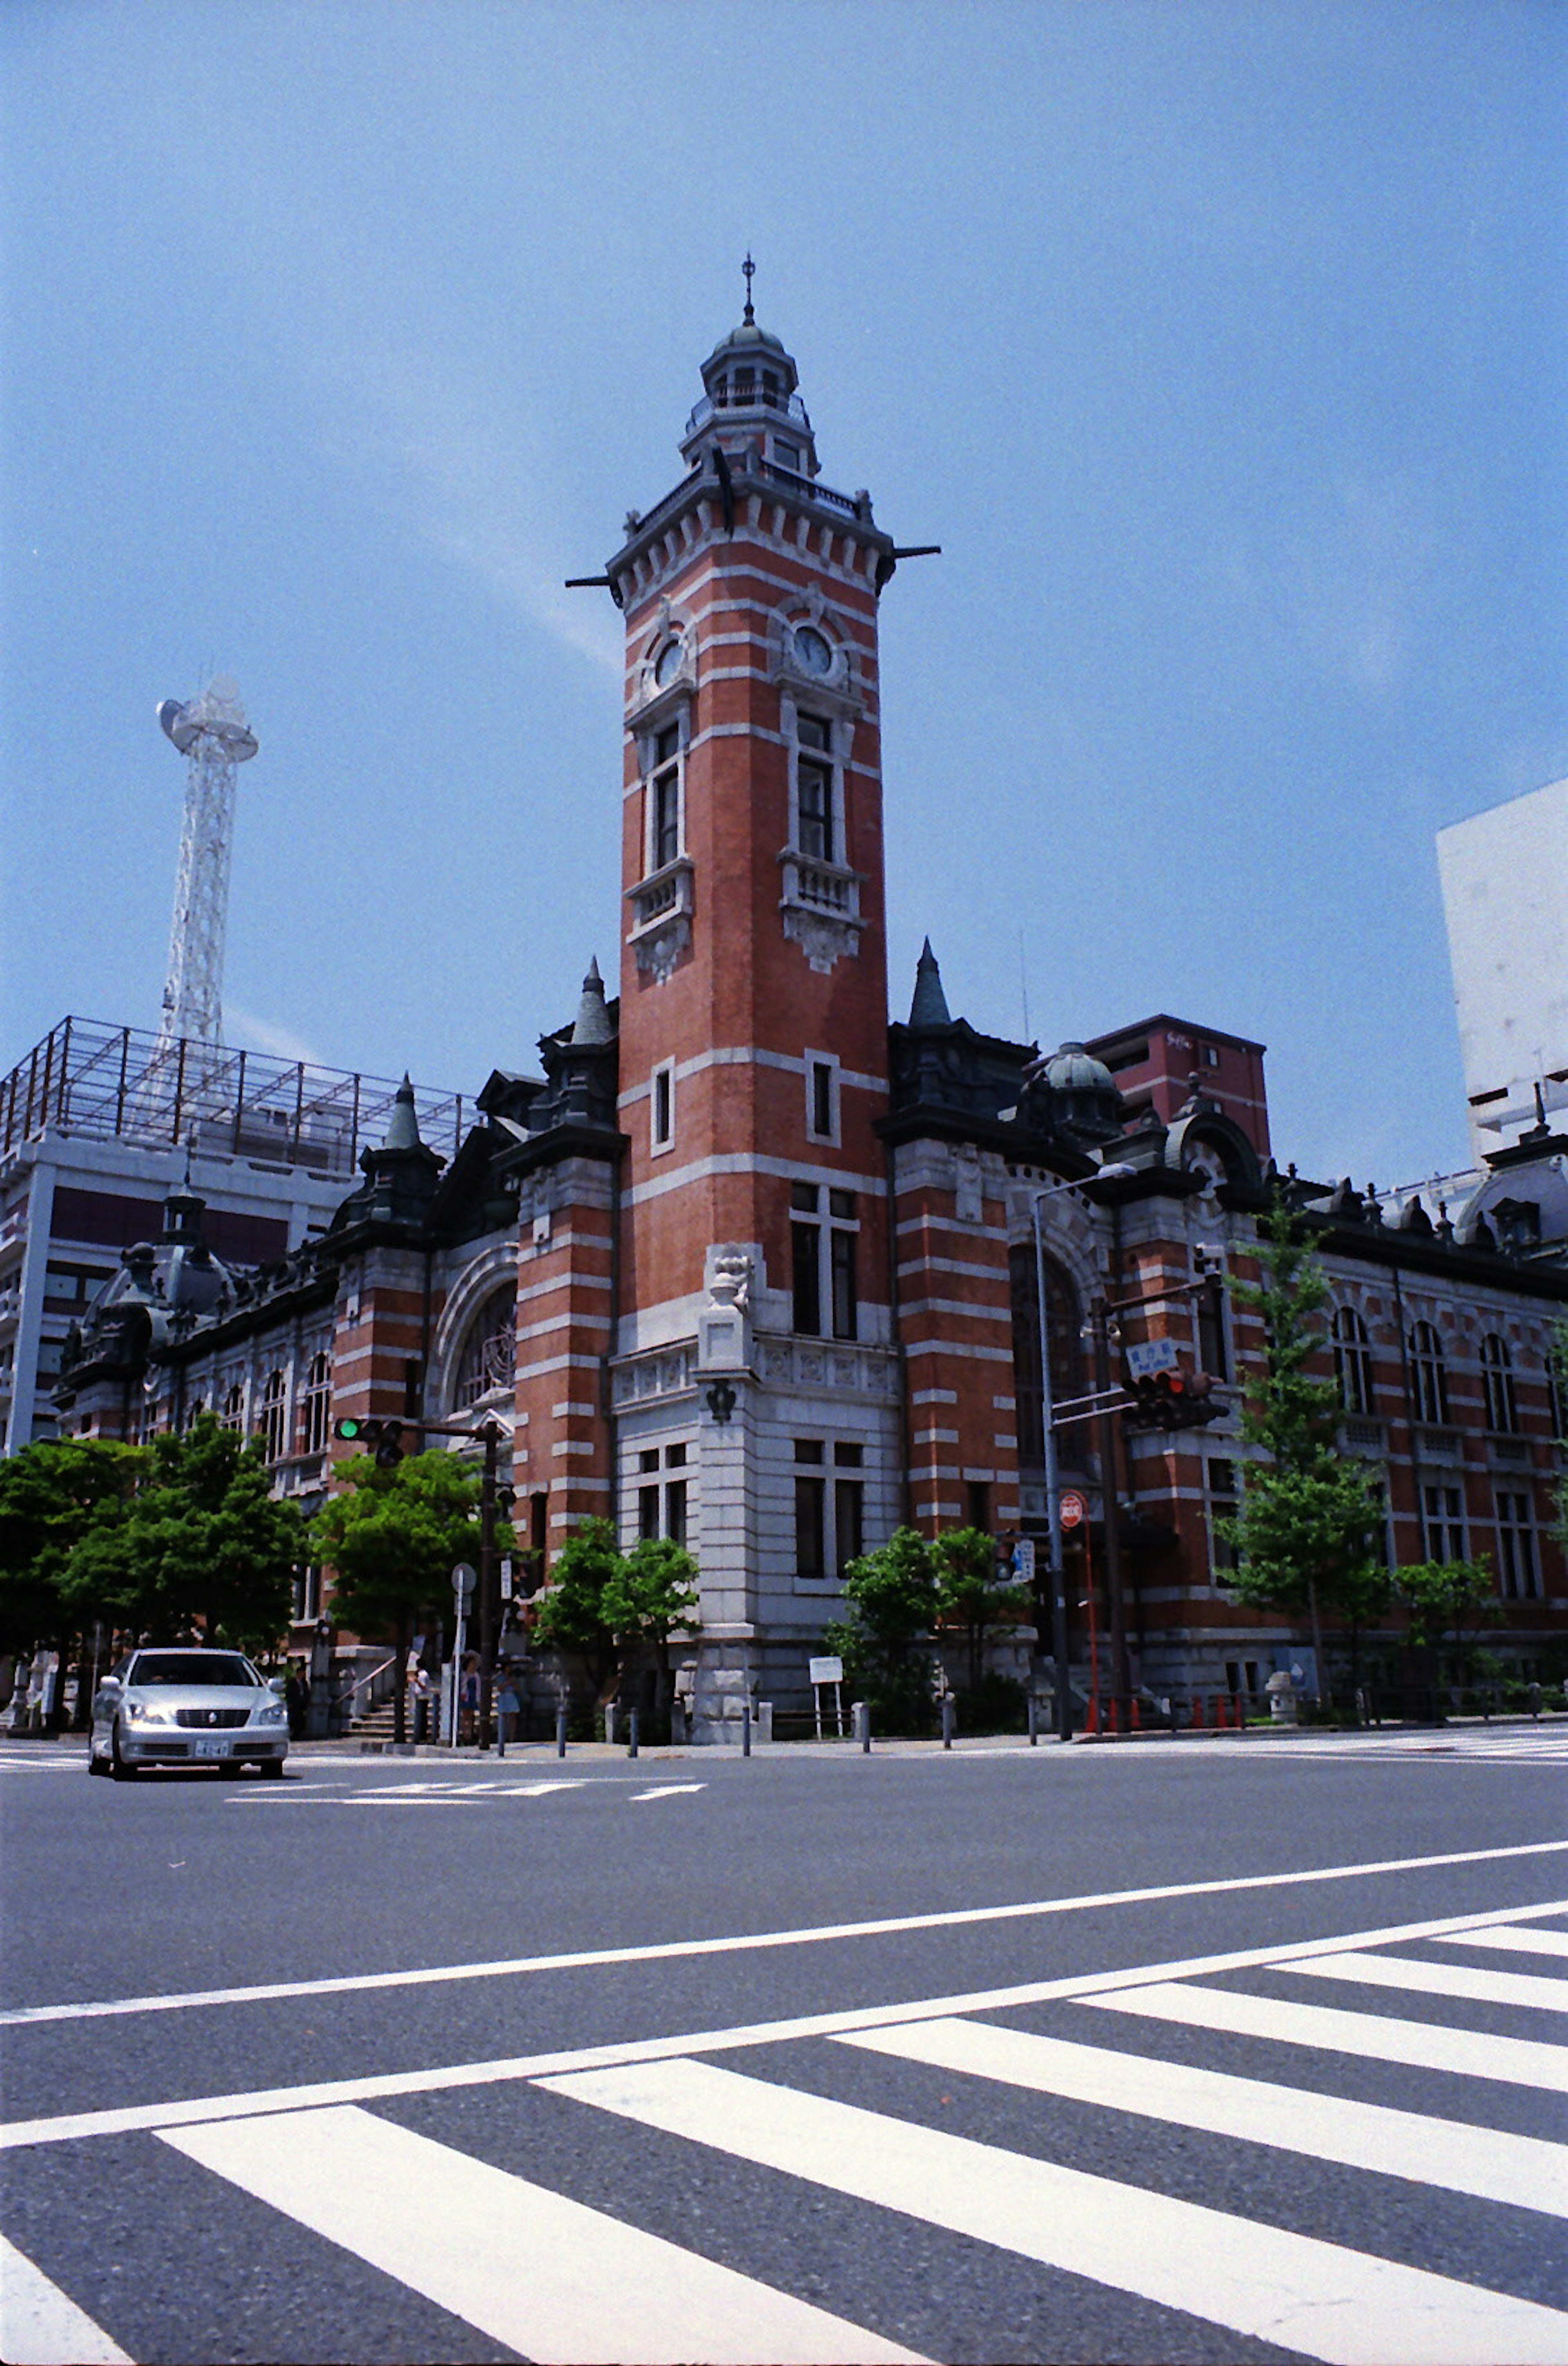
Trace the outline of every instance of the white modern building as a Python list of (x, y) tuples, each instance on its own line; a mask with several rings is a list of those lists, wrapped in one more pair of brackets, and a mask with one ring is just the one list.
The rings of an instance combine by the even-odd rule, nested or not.
[(1527, 1130), (1568, 1110), (1568, 780), (1563, 780), (1451, 825), (1438, 833), (1438, 852), (1472, 1144), (1477, 1160), (1514, 1142)]
[[(398, 1084), (225, 1046), (67, 1018), (0, 1079), (0, 1451), (10, 1454), (58, 1429), (51, 1396), (70, 1328), (137, 1244), (158, 1239), (169, 1194), (186, 1181), (208, 1203), (207, 1235), (216, 1254), (236, 1268), (260, 1268), (281, 1259), (323, 1228), (354, 1184), (362, 1151), (385, 1132)], [(450, 1156), (473, 1117), (462, 1097), (423, 1090), (414, 1096), (426, 1137)]]

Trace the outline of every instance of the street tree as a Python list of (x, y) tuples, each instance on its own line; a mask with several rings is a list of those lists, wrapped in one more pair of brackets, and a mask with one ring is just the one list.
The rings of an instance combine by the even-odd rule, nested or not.
[(1032, 1613), (1029, 1591), (1004, 1564), (998, 1566), (995, 1539), (980, 1529), (970, 1527), (945, 1531), (935, 1539), (932, 1548), (936, 1582), (936, 1619), (940, 1628), (961, 1633), (964, 1640), (967, 1683), (971, 1695), (977, 1692), (984, 1677), (986, 1645), (997, 1631), (1021, 1624)]
[[(56, 1649), (63, 1671), (73, 1639), (92, 1622), (92, 1607), (67, 1601), (62, 1582), (75, 1548), (96, 1523), (111, 1527), (122, 1513), (147, 1459), (142, 1450), (106, 1440), (33, 1441), (13, 1458), (0, 1460), (0, 1652), (25, 1653), (39, 1646)], [(56, 1690), (56, 1718), (63, 1715), (63, 1684)]]
[(1247, 1374), (1241, 1435), (1262, 1451), (1262, 1460), (1247, 1463), (1240, 1511), (1221, 1528), (1239, 1556), (1226, 1586), (1243, 1603), (1308, 1614), (1321, 1684), (1328, 1690), (1321, 1622), (1325, 1609), (1337, 1616), (1350, 1632), (1354, 1662), (1361, 1627), (1386, 1601), (1390, 1584), (1375, 1549), (1382, 1510), (1373, 1482), (1361, 1463), (1341, 1454), (1337, 1437), (1342, 1409), (1337, 1387), (1309, 1369), (1323, 1346), (1323, 1313), (1330, 1297), (1326, 1279), (1303, 1222), (1277, 1194), (1271, 1210), (1258, 1221), (1257, 1255), (1262, 1276), (1258, 1283), (1232, 1280), (1233, 1298), (1263, 1316), (1264, 1361)]
[(62, 1572), (62, 1594), (74, 1609), (107, 1617), (118, 1625), (171, 1639), (196, 1637), (264, 1653), (275, 1649), (288, 1619), (294, 1575), (306, 1554), (305, 1525), (296, 1505), (274, 1498), (261, 1446), (222, 1426), (204, 1411), (184, 1433), (160, 1435), (143, 1451), (133, 1491), (124, 1502), (105, 1501), (72, 1548)]
[(1429, 1651), (1434, 1675), (1439, 1671), (1443, 1645), (1452, 1639), (1459, 1674), (1466, 1673), (1484, 1622), (1479, 1615), (1483, 1608), (1495, 1615), (1499, 1608), (1490, 1560), (1483, 1556), (1469, 1560), (1431, 1560), (1404, 1567), (1398, 1572), (1397, 1589), (1407, 1611), (1411, 1642)]
[[(333, 1613), (358, 1632), (390, 1636), (395, 1650), (394, 1739), (405, 1740), (406, 1686), (403, 1678), (417, 1617), (439, 1610), (450, 1593), (452, 1570), (476, 1549), (481, 1482), (478, 1472), (446, 1451), (431, 1450), (383, 1468), (367, 1453), (338, 1465), (333, 1477), (342, 1484), (310, 1526), (310, 1553), (333, 1572)], [(511, 1529), (497, 1522), (497, 1551), (508, 1549)]]
[(534, 1600), (532, 1631), (535, 1641), (584, 1661), (600, 1701), (612, 1698), (639, 1660), (649, 1661), (655, 1682), (660, 1716), (668, 1717), (675, 1680), (669, 1650), (674, 1634), (694, 1634), (699, 1630), (698, 1564), (683, 1546), (670, 1538), (642, 1538), (628, 1554), (621, 1552), (609, 1521), (591, 1518), (574, 1528), (550, 1571), (548, 1583)]
[(913, 1527), (900, 1527), (885, 1544), (849, 1563), (841, 1582), (852, 1613), (847, 1620), (831, 1622), (824, 1633), (829, 1651), (842, 1656), (852, 1687), (860, 1690), (881, 1722), (917, 1731), (930, 1725), (932, 1668), (929, 1639), (938, 1619), (938, 1565), (932, 1543)]
[[(1559, 1445), (1568, 1446), (1568, 1316), (1556, 1322), (1548, 1353), (1556, 1434)], [(1555, 1520), (1552, 1532), (1558, 1544), (1568, 1553), (1568, 1463), (1561, 1459), (1555, 1488)]]

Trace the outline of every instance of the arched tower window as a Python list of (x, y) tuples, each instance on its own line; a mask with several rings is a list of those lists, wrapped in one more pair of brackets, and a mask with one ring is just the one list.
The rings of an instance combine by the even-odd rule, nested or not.
[(239, 1430), (243, 1426), (244, 1391), (243, 1383), (235, 1382), (225, 1393), (220, 1425), (230, 1430)]
[(257, 1432), (262, 1440), (265, 1459), (270, 1465), (282, 1459), (285, 1449), (286, 1382), (283, 1370), (275, 1369), (265, 1379), (259, 1398), (257, 1414)]
[(466, 1410), (493, 1392), (510, 1389), (513, 1380), (515, 1347), (515, 1293), (512, 1284), (505, 1284), (488, 1296), (470, 1324), (458, 1361), (454, 1391), (455, 1409)]
[(1446, 1425), (1450, 1420), (1446, 1362), (1439, 1336), (1433, 1324), (1422, 1319), (1412, 1325), (1408, 1336), (1414, 1418), (1432, 1425)]
[[(1039, 1298), (1035, 1251), (1032, 1242), (1022, 1242), (1010, 1250), (1010, 1278), (1020, 1462), (1041, 1467), (1044, 1459), (1041, 1372)], [(1082, 1317), (1077, 1290), (1067, 1272), (1052, 1258), (1045, 1259), (1051, 1389), (1054, 1408), (1086, 1392), (1083, 1377)], [(1058, 1435), (1059, 1454), (1077, 1464), (1082, 1459), (1073, 1448), (1085, 1441), (1081, 1425)]]
[(326, 1450), (329, 1426), (331, 1397), (331, 1361), (325, 1351), (321, 1351), (311, 1359), (302, 1402), (301, 1450), (306, 1454), (319, 1454)]
[(1511, 1354), (1504, 1337), (1494, 1333), (1483, 1337), (1481, 1354), (1487, 1428), (1495, 1433), (1513, 1435), (1518, 1430), (1517, 1413)]
[(1336, 1308), (1331, 1325), (1336, 1380), (1343, 1409), (1352, 1415), (1371, 1415), (1376, 1410), (1371, 1355), (1366, 1324), (1356, 1308), (1345, 1305)]

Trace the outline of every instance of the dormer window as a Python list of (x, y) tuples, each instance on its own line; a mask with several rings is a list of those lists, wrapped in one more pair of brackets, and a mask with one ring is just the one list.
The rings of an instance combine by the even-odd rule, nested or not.
[(775, 438), (773, 445), (774, 458), (779, 465), (791, 472), (799, 474), (801, 466), (801, 455), (798, 445)]

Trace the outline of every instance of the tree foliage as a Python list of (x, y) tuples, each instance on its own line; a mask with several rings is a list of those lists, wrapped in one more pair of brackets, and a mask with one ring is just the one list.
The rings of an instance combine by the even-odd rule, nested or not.
[(76, 1624), (62, 1589), (62, 1580), (77, 1545), (95, 1523), (107, 1524), (121, 1512), (148, 1459), (141, 1449), (97, 1440), (36, 1441), (0, 1463), (0, 1651), (22, 1651), (41, 1641), (60, 1642), (62, 1621)]
[(1267, 1340), (1262, 1369), (1248, 1374), (1241, 1429), (1245, 1439), (1262, 1449), (1263, 1459), (1247, 1464), (1241, 1509), (1221, 1529), (1240, 1557), (1225, 1585), (1243, 1602), (1310, 1614), (1321, 1668), (1320, 1612), (1329, 1608), (1354, 1632), (1386, 1602), (1390, 1583), (1374, 1549), (1382, 1512), (1375, 1486), (1363, 1466), (1339, 1453), (1337, 1432), (1343, 1413), (1336, 1385), (1309, 1369), (1323, 1343), (1322, 1314), (1329, 1300), (1328, 1283), (1302, 1222), (1279, 1197), (1258, 1224), (1259, 1282), (1232, 1281), (1235, 1301), (1262, 1314)]
[(297, 1506), (273, 1498), (262, 1449), (203, 1412), (185, 1433), (161, 1435), (141, 1452), (134, 1491), (125, 1497), (107, 1492), (66, 1557), (60, 1577), (62, 1596), (77, 1617), (96, 1616), (134, 1631), (170, 1639), (197, 1635), (252, 1651), (271, 1651), (288, 1623), (294, 1573), (307, 1552), (305, 1526)]
[(902, 1527), (883, 1545), (848, 1564), (842, 1586), (851, 1606), (850, 1619), (830, 1623), (824, 1635), (830, 1650), (842, 1656), (851, 1688), (868, 1700), (877, 1723), (897, 1729), (924, 1730), (931, 1722), (933, 1670), (929, 1640), (940, 1613), (939, 1567), (934, 1545), (913, 1527)]
[[(1559, 1443), (1568, 1445), (1568, 1317), (1563, 1317), (1554, 1326), (1549, 1355), (1558, 1421)], [(1568, 1553), (1568, 1467), (1561, 1469), (1555, 1489), (1555, 1521), (1552, 1533), (1560, 1546)]]
[(532, 1630), (536, 1642), (584, 1661), (599, 1698), (610, 1698), (639, 1657), (652, 1660), (667, 1711), (673, 1683), (668, 1651), (673, 1634), (698, 1632), (698, 1565), (691, 1554), (673, 1539), (643, 1539), (627, 1554), (620, 1550), (610, 1521), (592, 1517), (574, 1527), (533, 1604)]
[(1432, 1560), (1403, 1567), (1398, 1573), (1398, 1591), (1408, 1613), (1411, 1641), (1438, 1655), (1450, 1637), (1461, 1662), (1469, 1657), (1481, 1623), (1476, 1616), (1483, 1606), (1496, 1612), (1495, 1583), (1489, 1560), (1483, 1556), (1471, 1560)]
[(970, 1527), (946, 1531), (935, 1539), (932, 1549), (936, 1578), (936, 1617), (940, 1628), (960, 1632), (964, 1639), (968, 1689), (976, 1694), (984, 1678), (986, 1644), (997, 1630), (1020, 1624), (1032, 1614), (1028, 1587), (997, 1564), (995, 1540), (985, 1531)]
[[(478, 1472), (446, 1451), (432, 1450), (381, 1469), (371, 1455), (355, 1457), (333, 1473), (344, 1485), (310, 1523), (310, 1553), (332, 1569), (333, 1614), (361, 1633), (388, 1635), (394, 1642), (399, 1677), (406, 1662), (416, 1619), (423, 1611), (436, 1611), (448, 1601), (453, 1568), (477, 1551), (481, 1482)], [(404, 1739), (405, 1687), (400, 1679), (394, 1687), (394, 1736)], [(499, 1520), (495, 1529), (497, 1551), (508, 1549), (511, 1529)]]

